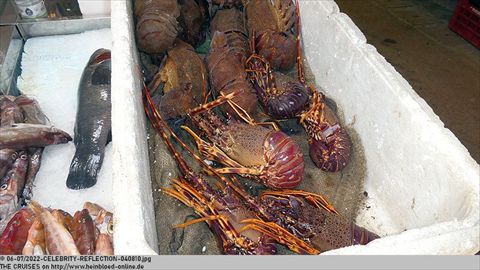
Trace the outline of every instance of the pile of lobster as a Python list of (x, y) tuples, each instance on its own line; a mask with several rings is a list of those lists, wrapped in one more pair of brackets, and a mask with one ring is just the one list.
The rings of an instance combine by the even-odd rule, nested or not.
[[(331, 108), (326, 104), (324, 95), (306, 83), (301, 56), (299, 3), (293, 0), (177, 1), (135, 1), (137, 41), (140, 50), (150, 54), (151, 59), (162, 59), (156, 73), (152, 75), (145, 64), (144, 69), (146, 80), (144, 95), (145, 111), (153, 127), (163, 139), (178, 165), (180, 178), (172, 180), (171, 187), (161, 190), (192, 208), (201, 218), (176, 226), (181, 228), (205, 220), (220, 242), (225, 254), (275, 254), (277, 249), (275, 243), (284, 245), (293, 251), (302, 254), (318, 254), (327, 250), (358, 244), (366, 244), (379, 236), (348, 221), (321, 195), (301, 190), (295, 190), (304, 178), (305, 163), (301, 149), (294, 140), (278, 128), (277, 122), (287, 119), (297, 119), (304, 128), (309, 140), (309, 154), (315, 165), (322, 170), (329, 172), (341, 171), (349, 163), (351, 140)], [(182, 119), (187, 124), (182, 127), (193, 139), (199, 151), (194, 150), (180, 138), (169, 124), (172, 119)], [(258, 196), (250, 195), (241, 184), (237, 177), (250, 179), (269, 188)], [(210, 49), (204, 63), (194, 48), (207, 36), (211, 37)], [(198, 8), (198, 12), (188, 12), (202, 18), (195, 27), (184, 23), (193, 17), (187, 14), (185, 6)], [(178, 149), (179, 146), (202, 167), (202, 171), (195, 171)], [(294, 68), (295, 62), (298, 76), (295, 80), (283, 73)], [(214, 167), (206, 159), (222, 165)], [(257, 121), (266, 118), (270, 121)]]
[(86, 202), (81, 211), (77, 211), (73, 217), (68, 213), (62, 210), (45, 208), (36, 202), (32, 200), (27, 206), (17, 211), (7, 224), (0, 237), (0, 254), (23, 255), (113, 255), (112, 237), (113, 227), (113, 215), (97, 204)]

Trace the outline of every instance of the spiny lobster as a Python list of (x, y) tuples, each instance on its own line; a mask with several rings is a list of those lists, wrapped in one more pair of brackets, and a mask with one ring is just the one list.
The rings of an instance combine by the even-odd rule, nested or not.
[[(223, 251), (228, 254), (271, 254), (276, 252), (272, 241), (285, 245), (293, 251), (303, 254), (316, 254), (331, 249), (357, 244), (365, 244), (377, 238), (377, 235), (344, 219), (325, 198), (320, 195), (305, 191), (297, 190), (265, 191), (258, 199), (246, 193), (233, 176), (225, 176), (205, 163), (203, 159), (190, 149), (170, 128), (158, 113), (153, 105), (148, 89), (144, 86), (144, 104), (146, 113), (151, 123), (164, 140), (167, 146), (177, 162), (182, 174), (182, 179), (173, 181), (173, 187), (164, 189), (165, 193), (178, 199), (195, 210), (202, 218), (177, 226), (183, 227), (205, 220), (223, 244)], [(194, 172), (175, 148), (170, 140), (170, 135), (210, 174), (225, 185), (222, 191), (215, 191), (200, 174)]]
[[(278, 72), (273, 71), (269, 62), (261, 56), (255, 53), (255, 42), (251, 42), (253, 54), (246, 61), (248, 75), (255, 87), (260, 102), (266, 113), (276, 119), (282, 119), (298, 117), (301, 123), (304, 127), (309, 137), (309, 153), (312, 160), (317, 166), (323, 170), (331, 172), (336, 172), (342, 170), (348, 163), (350, 159), (351, 149), (351, 141), (346, 131), (341, 125), (336, 115), (325, 103), (325, 96), (311, 87), (306, 85), (301, 56), (300, 37), (300, 19), (297, 15), (297, 64), (298, 80), (293, 80)], [(296, 7), (299, 13), (299, 5), (297, 0)]]

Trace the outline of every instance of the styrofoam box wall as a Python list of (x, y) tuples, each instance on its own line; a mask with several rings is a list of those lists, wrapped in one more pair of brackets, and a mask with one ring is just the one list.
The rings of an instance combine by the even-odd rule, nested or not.
[(108, 16), (110, 15), (111, 7), (111, 0), (78, 0), (81, 11), (84, 16)]
[[(444, 125), (422, 98), (418, 96), (408, 83), (371, 45), (367, 44), (364, 36), (347, 15), (341, 13), (334, 1), (323, 0), (319, 1), (301, 1), (302, 34), (306, 58), (316, 77), (317, 84), (342, 108), (347, 124), (353, 126), (360, 136), (365, 152), (367, 165), (366, 188), (370, 198), (366, 202), (370, 209), (361, 211), (357, 218), (357, 223), (383, 236), (365, 246), (356, 246), (330, 251), (323, 254), (473, 254), (480, 248), (479, 207), (479, 166), (471, 157), (466, 149)], [(119, 254), (154, 254), (157, 250), (157, 244), (150, 179), (146, 134), (146, 121), (141, 100), (141, 81), (133, 29), (131, 0), (112, 1), (113, 65), (112, 96), (114, 151), (115, 252)]]

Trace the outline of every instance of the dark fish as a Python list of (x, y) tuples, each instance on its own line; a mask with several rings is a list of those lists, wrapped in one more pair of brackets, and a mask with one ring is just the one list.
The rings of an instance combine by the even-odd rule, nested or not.
[(83, 72), (78, 91), (78, 106), (76, 118), (74, 141), (76, 147), (76, 151), (70, 167), (70, 171), (66, 183), (67, 187), (71, 189), (82, 189), (91, 187), (95, 185), (97, 180), (97, 176), (103, 162), (105, 146), (109, 142), (111, 135), (111, 83), (111, 68), (110, 51), (105, 49), (100, 49), (94, 52)]
[(7, 96), (0, 96), (0, 126), (10, 126), (15, 123), (19, 123), (23, 122), (23, 116), (21, 111), (17, 104), (10, 99), (13, 97)]
[(69, 134), (61, 130), (51, 126), (30, 124), (15, 124), (9, 127), (0, 127), (0, 149), (26, 149), (32, 147), (44, 147), (50, 145), (67, 143), (72, 140)]
[[(23, 113), (26, 123), (33, 124), (42, 124), (44, 125), (50, 122), (39, 106), (38, 102), (34, 99), (24, 95), (20, 95), (15, 99), (15, 103), (19, 106)], [(24, 189), (21, 196), (22, 200), (22, 204), (31, 200), (32, 194), (33, 184), (36, 176), (40, 168), (41, 162), (41, 158), (44, 148), (31, 148), (28, 150), (29, 154), (29, 158), (27, 176), (26, 176)]]

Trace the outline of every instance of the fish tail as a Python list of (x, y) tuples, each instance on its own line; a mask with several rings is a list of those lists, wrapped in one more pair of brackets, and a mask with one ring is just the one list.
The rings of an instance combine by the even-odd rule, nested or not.
[(103, 162), (103, 157), (104, 155), (103, 151), (98, 152), (86, 151), (82, 151), (81, 149), (77, 149), (77, 150), (71, 164), (69, 173), (66, 184), (68, 188), (77, 190), (82, 189), (89, 188), (95, 185), (97, 181), (97, 176), (99, 172)]

